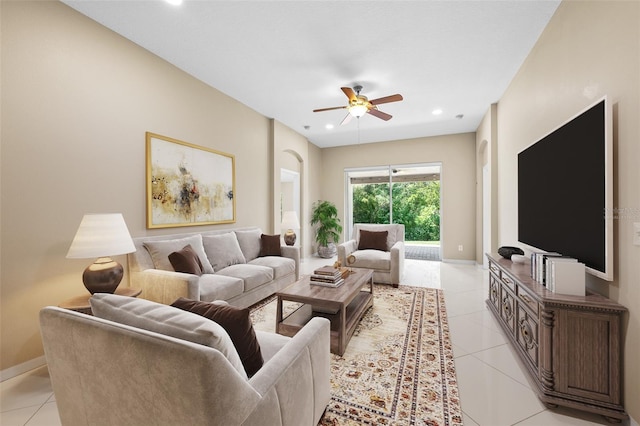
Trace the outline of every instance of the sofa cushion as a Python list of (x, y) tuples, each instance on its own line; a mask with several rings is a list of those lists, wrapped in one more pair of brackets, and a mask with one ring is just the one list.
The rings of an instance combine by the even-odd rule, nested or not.
[(230, 266), (219, 271), (216, 275), (223, 275), (242, 279), (244, 283), (244, 292), (247, 292), (271, 281), (274, 279), (274, 272), (272, 268), (264, 266), (249, 264), (239, 264)]
[(182, 250), (171, 253), (168, 257), (171, 264), (175, 271), (197, 275), (203, 275), (203, 266), (197, 254), (193, 249), (191, 245), (187, 245)]
[(261, 248), (259, 256), (261, 257), (266, 256), (281, 256), (281, 248), (280, 235), (269, 235), (261, 234)]
[(228, 300), (242, 294), (244, 290), (244, 281), (239, 278), (215, 274), (205, 274), (200, 277), (199, 283), (200, 291), (200, 300), (211, 302), (215, 300)]
[(378, 270), (384, 270), (388, 271), (391, 267), (390, 252), (385, 252), (378, 250), (359, 250), (353, 253), (356, 259), (354, 263), (350, 265), (351, 267), (364, 268)]
[(199, 344), (213, 348), (219, 351), (224, 355), (243, 378), (247, 378), (243, 365), (230, 337), (223, 327), (198, 315), (169, 306), (147, 300), (104, 293), (96, 293), (90, 299), (93, 315), (101, 318)]
[(204, 249), (210, 263), (215, 273), (226, 267), (237, 264), (242, 264), (246, 262), (234, 232), (229, 232), (218, 235), (204, 235), (203, 240)]
[(261, 247), (261, 235), (262, 233), (260, 229), (254, 229), (252, 230), (238, 230), (234, 231), (235, 233), (242, 252), (247, 263), (259, 256)]
[(181, 250), (185, 245), (191, 245), (194, 251), (197, 253), (203, 267), (203, 273), (213, 273), (213, 269), (208, 259), (203, 246), (203, 240), (201, 234), (197, 234), (183, 238), (166, 240), (152, 241), (145, 241), (143, 244), (149, 253), (156, 269), (171, 271), (175, 271), (168, 258), (171, 253)]
[(361, 229), (358, 247), (358, 250), (363, 250), (370, 249), (375, 250), (388, 251), (387, 243), (388, 231), (370, 231)]
[(290, 274), (295, 273), (295, 261), (289, 258), (278, 256), (267, 256), (265, 257), (259, 257), (248, 263), (251, 265), (256, 265), (269, 267), (273, 269), (274, 275), (274, 280), (279, 278)]
[(222, 326), (226, 331), (230, 337), (237, 351), (248, 377), (252, 377), (263, 365), (263, 359), (260, 346), (249, 315), (249, 308), (241, 309), (230, 306), (224, 306), (213, 303), (191, 300), (184, 298), (180, 298), (171, 305), (178, 308), (200, 315), (213, 321)]

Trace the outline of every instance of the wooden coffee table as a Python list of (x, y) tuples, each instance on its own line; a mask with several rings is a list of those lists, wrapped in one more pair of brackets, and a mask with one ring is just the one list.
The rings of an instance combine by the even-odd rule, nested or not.
[[(373, 307), (373, 271), (368, 269), (353, 268), (351, 274), (345, 278), (345, 283), (339, 287), (333, 288), (310, 284), (310, 276), (304, 276), (297, 282), (277, 293), (276, 332), (286, 336), (294, 336), (313, 316), (319, 316), (327, 318), (331, 321), (331, 352), (340, 356), (344, 354), (347, 344), (352, 336), (357, 325), (368, 308)], [(300, 307), (283, 319), (283, 301), (288, 301), (302, 303)]]

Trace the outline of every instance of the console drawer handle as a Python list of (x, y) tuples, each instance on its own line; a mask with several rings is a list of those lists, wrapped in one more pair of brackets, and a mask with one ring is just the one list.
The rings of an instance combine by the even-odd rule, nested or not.
[(521, 296), (521, 297), (524, 301), (528, 303), (532, 303), (532, 301), (528, 295), (524, 294), (522, 295)]

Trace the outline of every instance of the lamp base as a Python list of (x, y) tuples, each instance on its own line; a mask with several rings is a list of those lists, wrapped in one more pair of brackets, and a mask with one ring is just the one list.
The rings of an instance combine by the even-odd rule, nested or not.
[(97, 293), (114, 293), (122, 279), (123, 275), (123, 267), (117, 262), (108, 257), (104, 257), (98, 259), (84, 270), (83, 275), (83, 282), (88, 291), (92, 294)]
[(284, 240), (285, 244), (289, 246), (293, 246), (295, 244), (296, 240), (296, 235), (294, 231), (290, 229), (285, 232), (284, 236)]

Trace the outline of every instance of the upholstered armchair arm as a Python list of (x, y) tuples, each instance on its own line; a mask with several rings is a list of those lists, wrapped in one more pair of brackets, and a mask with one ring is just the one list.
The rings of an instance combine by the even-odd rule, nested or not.
[(133, 273), (130, 280), (131, 287), (139, 288), (143, 291), (139, 297), (164, 304), (170, 304), (180, 297), (196, 300), (200, 300), (200, 288), (199, 283), (200, 277), (196, 275), (156, 269), (149, 269)]
[(257, 408), (243, 425), (301, 425), (316, 426), (330, 400), (330, 323), (326, 318), (314, 317), (302, 329), (249, 380), (249, 384), (263, 397)]
[(282, 245), (281, 248), (281, 253), (283, 257), (292, 258), (295, 262), (296, 281), (300, 278), (300, 251), (299, 247)]
[(398, 241), (390, 248), (391, 262), (391, 269), (390, 273), (391, 277), (391, 284), (399, 284), (403, 274), (404, 269), (405, 249), (404, 241)]
[(338, 260), (341, 262), (342, 266), (349, 266), (347, 263), (347, 257), (357, 250), (356, 240), (348, 240), (341, 244), (339, 244), (337, 248), (338, 252)]

